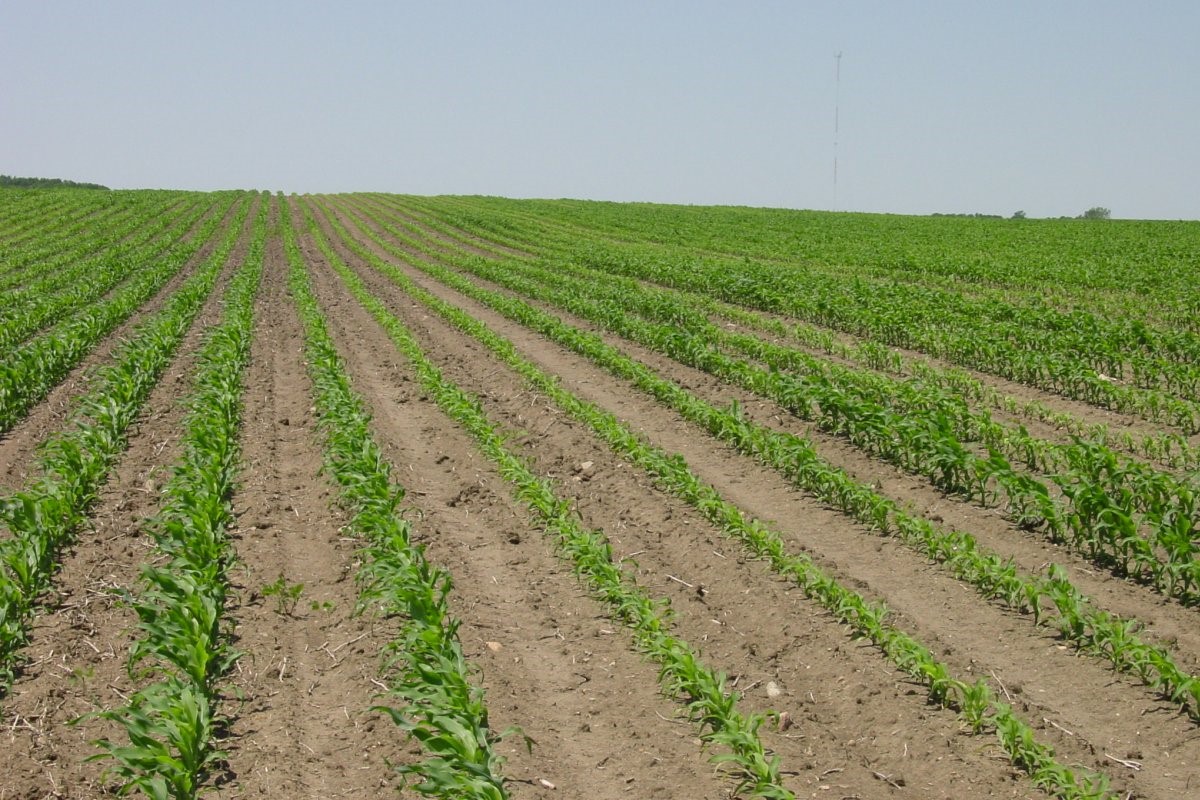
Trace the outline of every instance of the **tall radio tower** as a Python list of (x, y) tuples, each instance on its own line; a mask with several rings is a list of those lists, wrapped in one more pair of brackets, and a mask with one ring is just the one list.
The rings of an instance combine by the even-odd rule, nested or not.
[(840, 103), (840, 62), (843, 54), (839, 50), (835, 55), (835, 109), (833, 153), (833, 179), (834, 211), (838, 209), (838, 150)]

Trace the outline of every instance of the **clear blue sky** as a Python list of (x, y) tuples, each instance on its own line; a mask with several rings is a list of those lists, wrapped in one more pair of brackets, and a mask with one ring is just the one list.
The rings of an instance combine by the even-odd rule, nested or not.
[[(546, 0), (539, 2), (74, 2), (0, 0), (0, 173), (95, 181), (115, 187), (256, 188), (303, 192), (373, 190), (424, 194), (459, 193), (757, 205), (908, 213), (967, 212), (1073, 215), (1100, 204), (1119, 217), (1200, 219), (1200, 2), (651, 2)], [(835, 53), (841, 50), (839, 183), (834, 195)]]

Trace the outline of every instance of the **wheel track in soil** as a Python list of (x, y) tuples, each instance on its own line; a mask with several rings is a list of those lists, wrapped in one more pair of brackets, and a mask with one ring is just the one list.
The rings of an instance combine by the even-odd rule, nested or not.
[(679, 708), (656, 692), (655, 669), (627, 646), (621, 629), (607, 620), (600, 605), (587, 597), (567, 565), (550, 554), (526, 512), (510, 498), (505, 482), (477, 451), (472, 440), (425, 395), (388, 339), (339, 284), (306, 236), (300, 246), (311, 269), (314, 287), (357, 391), (363, 394), (372, 412), (376, 438), (409, 491), (404, 504), (412, 509), (415, 540), (426, 545), (428, 559), (449, 569), (455, 579), (451, 609), (463, 622), (458, 634), (466, 656), (480, 668), (494, 731), (518, 724), (536, 743), (530, 754), (515, 735), (501, 744), (514, 798), (544, 796), (543, 778), (557, 786), (556, 795), (569, 798), (685, 797), (727, 798), (730, 783), (716, 775), (694, 741), (696, 731), (671, 719)]
[[(3, 789), (20, 798), (89, 798), (102, 794), (104, 763), (84, 763), (84, 759), (99, 752), (90, 741), (120, 735), (112, 723), (92, 718), (70, 726), (67, 722), (92, 712), (121, 705), (125, 696), (140, 688), (126, 671), (126, 658), (135, 636), (136, 614), (115, 600), (114, 590), (137, 590), (140, 566), (153, 554), (153, 544), (142, 530), (142, 521), (159, 510), (158, 493), (181, 453), (180, 438), (186, 408), (179, 400), (190, 392), (194, 360), (207, 329), (221, 319), (223, 291), (248, 250), (254, 212), (253, 208), (212, 290), (128, 434), (128, 445), (113, 467), (73, 545), (62, 555), (46, 610), (35, 616), (26, 652), (30, 659), (0, 705), (4, 747), (0, 747), (0, 774), (6, 775)], [(137, 316), (143, 320), (159, 308), (169, 295), (161, 291)]]
[[(617, 412), (637, 429), (652, 430), (651, 439), (671, 450), (683, 452), (695, 470), (735, 501), (769, 519), (818, 519), (805, 548), (817, 551), (822, 563), (834, 565), (837, 573), (852, 576), (851, 585), (868, 585), (901, 613), (901, 626), (916, 630), (927, 643), (951, 652), (949, 660), (963, 675), (986, 664), (985, 675), (993, 669), (1027, 707), (1030, 720), (1038, 724), (1042, 716), (1091, 739), (1091, 746), (1123, 758), (1133, 754), (1147, 762), (1147, 769), (1137, 775), (1136, 788), (1150, 796), (1182, 787), (1179, 762), (1196, 749), (1194, 726), (1172, 714), (1154, 710), (1163, 708), (1139, 685), (1123, 685), (1101, 662), (1071, 657), (1048, 631), (1034, 632), (1025, 621), (976, 599), (971, 591), (889, 540), (873, 536), (838, 536), (838, 515), (803, 501), (795, 503), (796, 493), (769, 471), (715, 444), (716, 454), (697, 453), (696, 440), (707, 440), (706, 434), (695, 435), (679, 418), (650, 422), (653, 417), (674, 416), (621, 387), (605, 373), (467, 299), (408, 269), (414, 280), (515, 341), (525, 353), (583, 397)], [(737, 483), (726, 478), (722, 464), (744, 462), (753, 478)], [(1063, 752), (1070, 752), (1074, 740), (1046, 723), (1043, 732)], [(708, 376), (693, 373), (684, 382), (695, 392)], [(675, 378), (688, 368), (668, 368), (657, 358), (653, 365)], [(1114, 698), (1111, 708), (1093, 708), (1096, 697)], [(1114, 765), (1097, 752), (1093, 764), (1107, 770)], [(1155, 725), (1130, 724), (1149, 711)], [(979, 650), (988, 655), (977, 664), (966, 659)], [(1146, 778), (1153, 762), (1161, 780)], [(1048, 662), (1053, 666), (1049, 680), (1041, 667)], [(971, 630), (982, 622), (987, 635)], [(1126, 593), (1131, 587), (1109, 580)], [(722, 387), (711, 387), (717, 397)], [(1048, 704), (1042, 694), (1055, 699)], [(850, 523), (840, 520), (842, 530)]]
[[(1117, 412), (991, 374), (970, 369), (929, 355), (920, 351), (887, 345), (889, 349), (912, 361), (927, 361), (937, 368), (963, 371), (979, 382), (994, 389), (1002, 395), (1009, 395), (1023, 402), (1039, 402), (1056, 411), (1068, 413), (1089, 424), (1107, 424), (1116, 436), (1125, 431), (1135, 435), (1153, 434), (1167, 429), (1176, 430), (1173, 426), (1155, 425), (1135, 415)], [(872, 340), (820, 325), (766, 311), (741, 306), (767, 319), (779, 321), (789, 325), (799, 323), (831, 335), (836, 341), (849, 347)], [(482, 246), (471, 247), (459, 244), (462, 250), (494, 259), (496, 255), (482, 248), (493, 247), (516, 256), (537, 258), (536, 253), (523, 253), (445, 220), (439, 220), (442, 224), (455, 228), (465, 236), (480, 242)], [(420, 228), (441, 247), (448, 244), (446, 235), (433, 229), (416, 217), (393, 205), (376, 202), (377, 208)], [(803, 346), (794, 341), (768, 337), (762, 332), (739, 327), (738, 329), (777, 343), (799, 348), (815, 356), (842, 363), (839, 359), (820, 350)], [(1023, 423), (1032, 431), (1036, 428), (1065, 442), (1070, 438), (1051, 426), (1021, 417), (1012, 417)], [(653, 290), (673, 291), (670, 287), (642, 279), (633, 279), (639, 284)], [(1187, 438), (1192, 447), (1200, 447), (1200, 433)], [(991, 411), (999, 419), (1011, 418), (998, 411)], [(725, 325), (728, 321), (715, 317), (714, 323)]]
[[(515, 439), (528, 447), (542, 473), (564, 478), (564, 496), (573, 496), (588, 525), (608, 530), (618, 555), (634, 553), (641, 566), (639, 578), (654, 592), (671, 597), (679, 616), (680, 635), (703, 648), (714, 664), (747, 685), (759, 687), (743, 701), (751, 710), (768, 711), (777, 703), (768, 702), (762, 689), (769, 680), (785, 687), (784, 707), (799, 723), (786, 734), (761, 729), (764, 743), (782, 754), (784, 767), (801, 771), (794, 788), (801, 792), (816, 789), (823, 776), (847, 792), (870, 796), (882, 790), (881, 774), (907, 785), (896, 796), (924, 797), (936, 790), (951, 796), (1021, 796), (1033, 787), (1011, 784), (1012, 771), (1004, 761), (978, 754), (995, 742), (960, 736), (957, 715), (925, 705), (921, 693), (871, 649), (848, 642), (843, 627), (759, 563), (739, 564), (738, 550), (684, 503), (658, 493), (591, 436), (560, 415), (529, 402), (529, 391), (481, 347), (440, 323), (362, 268), (358, 269), (374, 293), (388, 302), (453, 381), (482, 395), (490, 417), (503, 421), (509, 430), (538, 431)], [(694, 590), (699, 575), (707, 592), (701, 603)], [(583, 474), (576, 471), (583, 460), (597, 465)], [(750, 631), (739, 619), (764, 620)], [(715, 549), (725, 552), (725, 560), (709, 555)]]
[[(219, 245), (223, 235), (236, 212), (238, 203), (234, 202), (226, 211), (220, 224), (211, 236), (164, 285), (159, 291), (105, 337), (40, 401), (30, 408), (28, 414), (9, 431), (0, 435), (0, 464), (5, 465), (0, 477), (0, 492), (15, 490), (27, 481), (39, 446), (46, 437), (65, 423), (79, 396), (86, 393), (92, 371), (110, 361), (113, 353), (140, 323), (158, 311)], [(248, 214), (243, 232), (248, 231), (260, 199), (250, 199), (253, 204)], [(207, 213), (184, 237), (190, 238), (207, 217)]]

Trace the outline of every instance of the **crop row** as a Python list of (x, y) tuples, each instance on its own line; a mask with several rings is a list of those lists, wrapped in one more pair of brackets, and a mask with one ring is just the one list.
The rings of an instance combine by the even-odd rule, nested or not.
[[(133, 227), (152, 219), (155, 215), (148, 213), (150, 203), (141, 205), (114, 203), (102, 211), (68, 225), (65, 220), (55, 220), (59, 224), (48, 223), (37, 238), (21, 246), (6, 245), (5, 263), (6, 268), (0, 275), (0, 288), (6, 300), (25, 293), (30, 282), (50, 274), (93, 254), (97, 245), (106, 246), (114, 244)], [(104, 235), (95, 235), (102, 230)]]
[(1053, 408), (1040, 400), (1013, 397), (978, 379), (964, 369), (943, 366), (924, 358), (912, 358), (870, 340), (857, 340), (852, 344), (846, 344), (823, 329), (803, 323), (786, 324), (776, 318), (744, 308), (710, 300), (691, 293), (667, 290), (694, 306), (710, 309), (713, 316), (783, 340), (792, 340), (808, 349), (822, 352), (869, 369), (918, 380), (956, 395), (968, 403), (987, 406), (1013, 416), (1049, 425), (1072, 437), (1088, 440), (1114, 450), (1121, 450), (1178, 470), (1195, 470), (1200, 468), (1200, 452), (1182, 434), (1169, 432), (1133, 433), (1128, 431), (1114, 432), (1107, 423), (1086, 421), (1074, 414)]
[[(15, 248), (23, 245), (30, 239), (39, 238), (48, 220), (62, 219), (64, 225), (71, 218), (85, 215), (93, 210), (63, 193), (52, 193), (23, 190), (7, 191), (3, 196), (5, 213), (0, 219), (0, 239), (6, 246)], [(8, 261), (6, 256), (0, 256), (0, 275), (6, 270)]]
[(369, 417), (359, 396), (354, 393), (314, 295), (296, 239), (291, 216), (285, 203), (283, 221), (284, 248), (289, 267), (289, 284), (304, 327), (306, 361), (313, 384), (314, 402), (324, 439), (327, 470), (340, 487), (340, 502), (351, 515), (348, 531), (365, 542), (360, 578), (363, 588), (361, 603), (402, 622), (400, 634), (387, 648), (388, 701), (399, 704), (379, 707), (420, 743), (427, 756), (423, 762), (397, 765), (402, 775), (417, 777), (416, 790), (439, 797), (501, 800), (507, 797), (500, 760), (492, 745), (508, 732), (497, 734), (490, 730), (484, 692), (474, 683), (457, 635), (459, 624), (448, 608), (451, 575), (426, 560), (421, 547), (412, 543), (410, 523), (400, 515), (405, 490), (391, 479), (391, 467), (370, 434)]
[(138, 203), (114, 204), (113, 209), (124, 212), (117, 218), (87, 225), (80, 231), (69, 233), (59, 245), (47, 245), (48, 252), (25, 267), (0, 276), (0, 295), (5, 301), (6, 311), (0, 313), (1, 319), (38, 295), (53, 292), (69, 286), (74, 280), (87, 274), (82, 265), (105, 257), (110, 251), (131, 248), (174, 226), (182, 219), (189, 219), (193, 223), (205, 212), (211, 212), (218, 206), (211, 198), (197, 195), (182, 201), (171, 203), (148, 197)]
[(567, 253), (581, 242), (625, 244), (645, 255), (668, 258), (681, 251), (714, 260), (754, 261), (776, 272), (800, 271), (842, 279), (848, 266), (867, 283), (930, 296), (990, 321), (1018, 322), (1033, 331), (1098, 338), (1118, 348), (1195, 365), (1200, 343), (1194, 317), (1200, 308), (1189, 293), (1200, 242), (1194, 225), (1126, 222), (1100, 227), (1048, 221), (1013, 226), (1004, 222), (824, 215), (759, 209), (703, 209), (656, 206), (635, 213), (613, 204), (498, 200), (494, 198), (414, 198), (405, 202), (444, 214), (450, 208), (473, 226), (483, 224), (540, 247), (545, 243)]
[[(911, 358), (869, 339), (846, 344), (827, 329), (801, 322), (786, 323), (775, 317), (694, 292), (669, 288), (593, 270), (570, 263), (569, 256), (577, 241), (572, 239), (571, 244), (549, 250), (564, 259), (556, 260), (554, 268), (620, 285), (623, 291), (660, 293), (710, 316), (783, 339), (791, 339), (805, 346), (868, 368), (917, 378), (958, 395), (968, 402), (981, 403), (1014, 415), (1051, 425), (1073, 436), (1087, 439), (1114, 449), (1121, 448), (1178, 469), (1200, 469), (1200, 452), (1191, 446), (1186, 437), (1175, 433), (1113, 433), (1106, 424), (1086, 422), (1074, 415), (1048, 406), (1040, 401), (1014, 398), (977, 379), (963, 369), (941, 366), (923, 358)], [(448, 239), (487, 250), (497, 257), (511, 257), (511, 253), (489, 245), (488, 241), (470, 237), (434, 217), (424, 216), (420, 222)], [(502, 236), (496, 240), (522, 247), (521, 241)], [(395, 221), (415, 232), (419, 228), (400, 219)], [(383, 204), (394, 209), (396, 204)]]
[[(1023, 575), (1013, 563), (981, 549), (970, 534), (945, 529), (912, 514), (865, 483), (860, 483), (822, 459), (810, 441), (796, 435), (765, 428), (742, 417), (737, 408), (719, 409), (700, 400), (594, 336), (581, 331), (519, 299), (492, 292), (444, 267), (411, 257), (369, 229), (359, 229), (397, 257), (472, 298), (572, 349), (675, 409), (697, 425), (775, 469), (794, 484), (884, 535), (895, 535), (910, 546), (949, 568), (957, 577), (975, 586), (982, 595), (1033, 616), (1035, 623), (1052, 623), (1065, 639), (1137, 677), (1200, 721), (1200, 681), (1180, 668), (1165, 649), (1142, 641), (1137, 634), (1138, 624), (1093, 607), (1058, 567), (1051, 567), (1046, 577)], [(504, 275), (478, 259), (463, 259), (481, 277), (504, 281)]]
[(796, 582), (806, 593), (853, 630), (855, 636), (871, 640), (900, 670), (926, 687), (932, 702), (957, 708), (972, 731), (994, 730), (1014, 764), (1026, 770), (1039, 786), (1060, 797), (1108, 797), (1107, 779), (1097, 775), (1078, 775), (1055, 761), (1052, 749), (1036, 742), (1029, 726), (1014, 716), (1010, 707), (996, 700), (984, 679), (969, 683), (956, 678), (919, 642), (887, 622), (887, 609), (842, 586), (805, 556), (788, 553), (780, 534), (721, 497), (713, 487), (702, 482), (679, 455), (671, 455), (641, 438), (610, 413), (581, 400), (518, 353), (513, 345), (465, 312), (419, 288), (401, 272), (356, 243), (335, 218), (329, 222), (358, 256), (404, 291), (489, 348), (498, 358), (523, 377), (530, 388), (543, 394), (589, 428), (619, 455), (644, 469), (663, 488), (687, 502), (723, 532), (743, 545), (751, 556), (767, 560), (776, 571)]
[(632, 215), (627, 206), (573, 201), (513, 201), (500, 198), (404, 197), (404, 205), (497, 234), (518, 237), (532, 222), (542, 231), (534, 240), (578, 240), (596, 237), (689, 250), (699, 255), (747, 257), (785, 267), (797, 264), (819, 269), (850, 268), (875, 280), (898, 281), (918, 285), (952, 286), (968, 295), (1015, 300), (1048, 308), (1080, 307), (1101, 315), (1128, 306), (1131, 295), (1166, 300), (1169, 306), (1141, 309), (1147, 319), (1161, 318), (1164, 310), (1187, 309), (1187, 298), (1177, 297), (1200, 248), (1194, 225), (1124, 222), (1099, 227), (1067, 221), (1005, 221), (842, 215), (764, 209), (663, 206), (641, 207)]
[(4, 230), (2, 234), (5, 252), (0, 258), (0, 275), (7, 277), (8, 273), (55, 253), (54, 243), (70, 241), (71, 235), (89, 226), (91, 221), (103, 221), (111, 215), (122, 213), (130, 203), (114, 201), (112, 197), (91, 192), (53, 192), (5, 190), (0, 196), (5, 212), (3, 216)]

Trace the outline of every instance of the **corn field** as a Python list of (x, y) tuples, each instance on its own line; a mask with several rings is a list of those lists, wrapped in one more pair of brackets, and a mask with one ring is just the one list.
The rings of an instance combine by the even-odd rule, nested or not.
[(691, 798), (1185, 798), (1200, 793), (1200, 223), (898, 217), (757, 209), (459, 197), (2, 189), (0, 205), (0, 798), (194, 797)]

